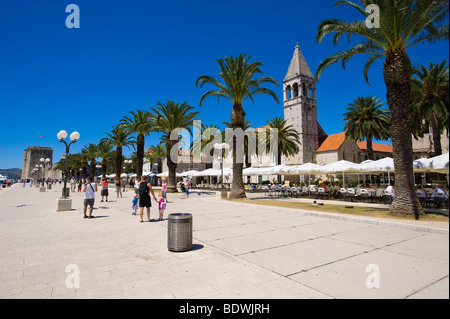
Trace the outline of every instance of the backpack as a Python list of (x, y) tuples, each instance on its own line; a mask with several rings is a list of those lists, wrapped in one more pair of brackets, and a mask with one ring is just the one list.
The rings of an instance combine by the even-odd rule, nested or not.
[(138, 192), (140, 196), (144, 196), (148, 195), (149, 191), (149, 190), (146, 183), (145, 182), (141, 182), (139, 185), (139, 190)]
[(166, 202), (164, 201), (163, 200), (160, 204), (160, 210), (166, 210)]

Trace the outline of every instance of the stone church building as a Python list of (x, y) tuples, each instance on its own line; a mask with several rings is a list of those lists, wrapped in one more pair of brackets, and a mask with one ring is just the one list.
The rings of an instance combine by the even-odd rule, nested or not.
[[(321, 165), (343, 160), (359, 163), (368, 159), (368, 155), (366, 142), (358, 142), (354, 143), (345, 141), (345, 132), (328, 136), (317, 121), (317, 104), (315, 79), (302, 53), (298, 44), (297, 44), (286, 74), (283, 83), (284, 117), (288, 125), (292, 125), (300, 135), (300, 153), (296, 156), (285, 158), (282, 164), (295, 165), (311, 162)], [(417, 139), (412, 138), (413, 148), (413, 159), (424, 157), (430, 157), (434, 152), (430, 133), (421, 138)], [(373, 142), (373, 148), (375, 160), (387, 157), (393, 157), (393, 147), (389, 145)], [(442, 153), (449, 153), (449, 141), (448, 132), (444, 131), (441, 136)], [(334, 114), (340, 118), (342, 114)]]
[[(310, 162), (323, 165), (344, 159), (352, 162), (359, 163), (367, 159), (367, 148), (365, 142), (360, 142), (354, 143), (345, 141), (345, 132), (328, 136), (322, 128), (317, 119), (317, 107), (316, 86), (315, 79), (302, 53), (298, 44), (297, 44), (285, 77), (283, 83), (284, 117), (288, 125), (292, 125), (296, 129), (300, 136), (301, 145), (299, 154), (295, 156), (285, 158), (283, 164), (291, 166)], [(392, 157), (392, 146), (377, 143), (373, 143), (376, 159), (389, 156)], [(340, 113), (335, 115), (340, 117)]]

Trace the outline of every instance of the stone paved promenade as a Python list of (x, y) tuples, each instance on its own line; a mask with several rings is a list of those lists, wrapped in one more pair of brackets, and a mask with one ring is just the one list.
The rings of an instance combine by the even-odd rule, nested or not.
[[(213, 194), (193, 193), (188, 200), (182, 194), (170, 195), (167, 213), (185, 212), (193, 214), (194, 232), (194, 250), (182, 253), (172, 253), (167, 250), (167, 221), (139, 223), (139, 217), (131, 215), (132, 192), (124, 192), (124, 198), (117, 199), (112, 189), (109, 202), (100, 203), (98, 192), (94, 211), (95, 219), (82, 219), (82, 193), (72, 193), (73, 204), (71, 212), (56, 212), (56, 199), (61, 193), (61, 185), (41, 194), (38, 189), (16, 185), (9, 189), (0, 191), (0, 298), (267, 298), (449, 298), (449, 246), (448, 223), (429, 225), (425, 222), (408, 221), (402, 224), (379, 224), (367, 223), (363, 220), (340, 220), (330, 215), (309, 216), (306, 212), (289, 209), (285, 210), (221, 201)], [(80, 271), (80, 288), (68, 288), (65, 279), (74, 274), (66, 271), (68, 265), (76, 265)], [(368, 288), (365, 281), (371, 282), (379, 274), (379, 288)], [(157, 219), (157, 210), (153, 208), (151, 218)]]

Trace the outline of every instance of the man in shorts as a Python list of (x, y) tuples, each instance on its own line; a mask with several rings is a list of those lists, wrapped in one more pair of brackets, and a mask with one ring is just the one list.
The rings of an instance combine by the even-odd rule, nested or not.
[[(87, 181), (87, 182), (84, 186), (83, 192), (85, 193), (84, 198), (84, 218), (95, 218), (92, 215), (93, 208), (95, 200), (95, 193), (97, 190), (97, 186), (96, 184), (92, 182), (92, 178), (88, 176)], [(87, 216), (87, 206), (89, 206), (89, 216)]]
[(103, 178), (101, 181), (102, 186), (101, 193), (101, 202), (105, 201), (103, 199), (105, 196), (106, 198), (106, 202), (108, 202), (108, 198), (109, 194), (108, 189), (108, 179)]

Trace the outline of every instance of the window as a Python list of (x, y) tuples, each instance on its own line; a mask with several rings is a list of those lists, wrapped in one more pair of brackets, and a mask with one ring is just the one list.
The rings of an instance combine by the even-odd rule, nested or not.
[(285, 90), (286, 90), (285, 95), (285, 99), (291, 99), (291, 87), (289, 86), (287, 86)]
[(299, 88), (297, 83), (294, 83), (293, 88), (293, 97), (298, 97), (299, 93), (298, 95), (299, 91)]
[(302, 90), (303, 96), (307, 96), (307, 88), (306, 83), (303, 83)]

